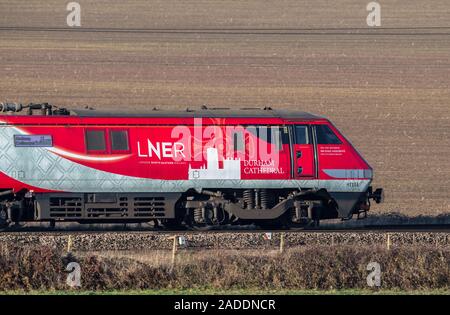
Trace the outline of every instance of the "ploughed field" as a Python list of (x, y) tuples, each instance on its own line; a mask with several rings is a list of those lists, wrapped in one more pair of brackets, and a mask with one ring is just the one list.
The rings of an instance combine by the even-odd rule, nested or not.
[(382, 5), (382, 27), (391, 29), (367, 30), (365, 4), (355, 0), (334, 6), (323, 0), (301, 4), (293, 0), (279, 2), (237, 1), (206, 2), (202, 1), (151, 1), (137, 0), (127, 4), (117, 1), (82, 3), (82, 28), (104, 28), (135, 29), (127, 32), (108, 31), (94, 32), (35, 30), (11, 30), (4, 27), (66, 28), (66, 13), (64, 5), (53, 1), (3, 1), (0, 5), (0, 101), (46, 102), (71, 108), (79, 108), (89, 105), (97, 108), (138, 110), (156, 107), (194, 108), (203, 105), (234, 108), (267, 106), (305, 110), (329, 117), (352, 142), (375, 169), (375, 186), (386, 189), (386, 202), (371, 209), (377, 213), (398, 212), (409, 216), (448, 214), (450, 210), (450, 26), (449, 18), (450, 4), (445, 0), (396, 2)]

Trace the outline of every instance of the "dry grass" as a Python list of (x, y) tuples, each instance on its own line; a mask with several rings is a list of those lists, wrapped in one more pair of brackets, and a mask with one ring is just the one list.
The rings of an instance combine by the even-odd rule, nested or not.
[[(94, 255), (106, 259), (129, 259), (156, 267), (165, 266), (170, 266), (172, 261), (172, 250), (133, 250), (121, 251), (93, 251), (84, 253), (80, 252), (79, 254), (83, 256), (90, 256)], [(200, 259), (218, 259), (225, 256), (238, 256), (243, 255), (247, 257), (257, 257), (261, 256), (261, 250), (252, 250), (244, 249), (240, 250), (236, 249), (224, 249), (218, 250), (214, 249), (202, 250), (197, 250), (188, 249), (184, 250), (178, 250), (176, 255), (175, 262), (177, 266), (195, 264)], [(279, 256), (279, 249), (263, 249), (263, 256), (271, 258)]]
[(353, 247), (349, 246), (329, 247), (310, 247), (291, 249), (282, 254), (274, 252), (262, 253), (242, 251), (214, 251), (180, 252), (175, 267), (170, 266), (167, 252), (127, 253), (110, 253), (62, 256), (62, 252), (45, 247), (27, 248), (14, 248), (2, 246), (0, 252), (0, 290), (67, 290), (64, 268), (69, 261), (76, 261), (80, 263), (82, 271), (82, 290), (126, 290), (191, 289), (211, 288), (217, 290), (226, 290), (230, 289), (289, 290), (317, 289), (322, 290), (367, 289), (366, 278), (368, 274), (366, 267), (368, 263), (374, 261), (380, 263), (382, 270), (382, 289), (416, 290), (437, 289), (450, 290), (450, 250), (419, 247), (398, 247), (389, 251), (379, 247)]

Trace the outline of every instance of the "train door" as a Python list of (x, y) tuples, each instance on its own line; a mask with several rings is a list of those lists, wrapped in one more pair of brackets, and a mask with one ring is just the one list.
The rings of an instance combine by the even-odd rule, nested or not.
[(293, 125), (293, 144), (294, 174), (294, 178), (308, 178), (315, 177), (315, 169), (314, 146), (312, 141), (311, 132), (311, 128), (307, 125)]

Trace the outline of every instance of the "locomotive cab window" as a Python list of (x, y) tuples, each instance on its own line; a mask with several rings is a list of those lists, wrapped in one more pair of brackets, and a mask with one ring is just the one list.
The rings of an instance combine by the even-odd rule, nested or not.
[(85, 135), (86, 145), (87, 152), (104, 153), (106, 152), (106, 135), (104, 130), (86, 130)]
[(342, 144), (342, 142), (331, 129), (328, 125), (316, 125), (316, 129), (317, 143), (320, 144)]
[(110, 130), (111, 149), (113, 153), (118, 152), (129, 151), (128, 132), (127, 130)]

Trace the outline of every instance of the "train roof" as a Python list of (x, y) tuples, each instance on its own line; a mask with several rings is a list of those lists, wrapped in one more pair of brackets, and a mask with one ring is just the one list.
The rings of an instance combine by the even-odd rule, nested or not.
[(2, 124), (89, 124), (98, 124), (98, 123), (123, 125), (132, 124), (151, 124), (155, 122), (151, 118), (159, 118), (166, 123), (176, 123), (176, 119), (192, 119), (196, 118), (215, 119), (235, 119), (240, 121), (244, 120), (248, 123), (282, 123), (283, 121), (310, 120), (327, 120), (326, 118), (306, 112), (295, 110), (272, 109), (271, 107), (258, 108), (254, 107), (250, 108), (209, 108), (204, 105), (200, 109), (170, 110), (157, 108), (149, 109), (145, 111), (139, 110), (98, 110), (87, 107), (83, 109), (74, 109), (70, 110), (45, 103), (31, 103), (27, 105), (12, 103), (0, 103), (0, 112), (3, 112), (7, 115), (2, 115)]
[(270, 118), (293, 119), (305, 119), (310, 120), (319, 119), (323, 119), (323, 117), (302, 111), (290, 110), (282, 110), (249, 108), (239, 109), (227, 109), (221, 108), (219, 109), (201, 109), (197, 110), (193, 109), (179, 110), (167, 110), (155, 109), (148, 111), (117, 111), (95, 110), (88, 109), (78, 110), (71, 110), (72, 114), (73, 115), (81, 117), (133, 117), (150, 118), (154, 117), (179, 118)]

